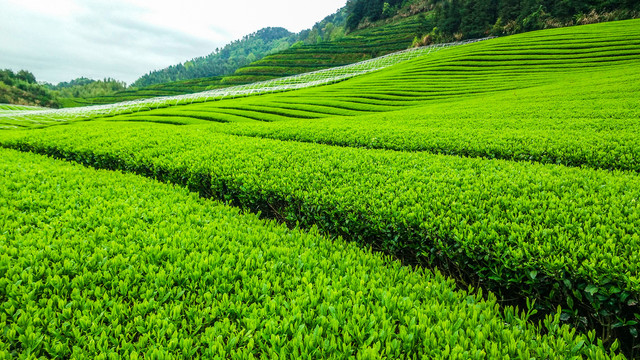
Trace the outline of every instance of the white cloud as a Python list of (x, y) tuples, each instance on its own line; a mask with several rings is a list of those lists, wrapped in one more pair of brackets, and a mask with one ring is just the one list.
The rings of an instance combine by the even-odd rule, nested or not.
[(0, 0), (0, 68), (25, 69), (32, 71), (39, 80), (55, 83), (82, 76), (94, 78), (112, 77), (129, 83), (149, 71), (188, 60), (193, 57), (206, 55), (217, 47), (267, 26), (280, 26), (295, 32), (311, 27), (315, 23), (344, 5), (347, 0), (274, 0), (270, 1), (250, 0), (219, 1), (193, 0), (171, 1), (155, 0)]

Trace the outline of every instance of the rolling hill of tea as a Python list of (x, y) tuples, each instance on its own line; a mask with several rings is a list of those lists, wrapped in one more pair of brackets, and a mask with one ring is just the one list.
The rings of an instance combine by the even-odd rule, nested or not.
[[(4, 312), (0, 314), (5, 329), (0, 348), (10, 355), (32, 351), (53, 356), (42, 344), (59, 344), (60, 354), (94, 354), (105, 348), (124, 354), (156, 351), (171, 356), (221, 354), (225, 356), (406, 358), (603, 358), (620, 345), (627, 356), (635, 357), (640, 317), (640, 205), (639, 148), (640, 96), (640, 21), (633, 20), (528, 33), (450, 48), (374, 73), (332, 85), (289, 92), (187, 105), (45, 127), (0, 131), (1, 146), (46, 155), (109, 171), (99, 171), (12, 150), (3, 150), (3, 216), (1, 276)], [(525, 321), (533, 312), (516, 316), (491, 295), (485, 301), (460, 291), (466, 285), (492, 291), (501, 303), (520, 304), (542, 314), (557, 314), (543, 323)], [(68, 333), (52, 333), (43, 319), (68, 323)], [(422, 271), (367, 252), (362, 247), (389, 254), (409, 265), (423, 265)], [(295, 230), (227, 208), (229, 204), (288, 225)], [(197, 199), (180, 189), (142, 178), (146, 177), (181, 186), (205, 199)], [(121, 332), (112, 334), (104, 327), (116, 318)], [(51, 270), (37, 266), (41, 257), (52, 263)], [(467, 309), (475, 305), (487, 311), (480, 316)], [(457, 280), (458, 290), (438, 272)], [(576, 334), (558, 324), (568, 324), (580, 330)], [(17, 120), (4, 120), (4, 125), (19, 126)], [(15, 223), (30, 224), (17, 231)], [(88, 299), (92, 305), (75, 308)]]

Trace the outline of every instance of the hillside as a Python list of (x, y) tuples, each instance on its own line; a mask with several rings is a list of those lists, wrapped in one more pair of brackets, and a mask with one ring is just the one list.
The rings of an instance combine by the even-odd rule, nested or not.
[[(205, 197), (219, 200), (292, 226), (312, 230), (394, 256), (406, 264), (438, 269), (466, 288), (470, 285), (492, 291), (503, 305), (512, 304), (538, 312), (536, 319), (557, 313), (557, 320), (584, 333), (593, 330), (575, 352), (599, 341), (614, 352), (619, 346), (632, 358), (639, 327), (636, 320), (640, 315), (640, 239), (637, 232), (640, 219), (640, 156), (638, 119), (640, 115), (640, 74), (633, 70), (640, 67), (640, 19), (524, 33), (446, 49), (388, 68), (335, 84), (294, 91), (156, 109), (86, 121), (65, 121), (66, 126), (0, 131), (0, 144), (5, 147), (45, 154), (104, 169), (124, 171), (183, 186)], [(405, 354), (428, 354), (435, 346), (427, 340), (407, 347)], [(534, 350), (524, 350), (528, 357), (566, 358), (572, 355), (541, 355)], [(467, 327), (462, 333), (484, 338), (485, 331)], [(16, 119), (3, 124), (19, 126)], [(23, 122), (22, 127), (43, 125)], [(466, 324), (454, 316), (451, 322)]]
[(34, 106), (53, 107), (59, 107), (60, 105), (54, 94), (50, 91), (45, 86), (38, 84), (34, 75), (28, 71), (22, 70), (16, 73), (8, 69), (0, 70), (0, 104), (8, 104)]
[(439, 42), (457, 39), (479, 38), (489, 35), (501, 36), (536, 30), (580, 25), (635, 18), (640, 17), (640, 5), (637, 1), (617, 0), (568, 1), (562, 0), (533, 0), (529, 1), (509, 0), (486, 1), (465, 0), (351, 0), (347, 4), (348, 17), (346, 23), (347, 31), (368, 27), (380, 22), (397, 21), (397, 19), (423, 12), (433, 12), (435, 16), (434, 27), (421, 34), (428, 35), (430, 40)]
[(338, 40), (303, 45), (273, 54), (239, 69), (232, 76), (224, 77), (223, 82), (229, 84), (245, 83), (265, 80), (349, 64), (409, 48), (413, 40), (422, 30), (429, 27), (429, 20), (423, 16), (414, 16), (400, 21), (354, 32)]
[(71, 107), (105, 104), (148, 98), (199, 92), (348, 64), (412, 46), (447, 42), (464, 39), (510, 35), (528, 31), (613, 21), (640, 17), (640, 3), (626, 0), (596, 0), (588, 2), (551, 0), (535, 0), (524, 3), (511, 0), (488, 1), (448, 0), (349, 0), (345, 6), (308, 29), (294, 34), (282, 28), (265, 28), (231, 43), (205, 56), (196, 58), (159, 70), (152, 71), (138, 79), (127, 89), (121, 89), (118, 80), (107, 86), (48, 94), (42, 89), (33, 86), (27, 90), (0, 84), (0, 102)]
[[(395, 0), (384, 1), (350, 0), (346, 6), (316, 24), (310, 29), (288, 38), (300, 41), (292, 48), (283, 47), (264, 58), (237, 67), (234, 76), (225, 78), (225, 83), (238, 84), (347, 64), (407, 48), (417, 37), (420, 43), (443, 42), (455, 39), (479, 38), (490, 35), (498, 36), (514, 34), (528, 31), (633, 18), (640, 16), (640, 3), (621, 0), (610, 1), (572, 2), (553, 0), (535, 0), (525, 4), (511, 0), (491, 1)], [(216, 76), (230, 74), (216, 73)]]
[(268, 54), (283, 50), (291, 46), (298, 38), (284, 28), (265, 28), (245, 36), (241, 39), (234, 41), (206, 56), (195, 58), (180, 64), (159, 70), (153, 71), (143, 76), (130, 85), (133, 87), (142, 88), (157, 84), (188, 80), (200, 78), (222, 76), (230, 74), (235, 70), (259, 59)]

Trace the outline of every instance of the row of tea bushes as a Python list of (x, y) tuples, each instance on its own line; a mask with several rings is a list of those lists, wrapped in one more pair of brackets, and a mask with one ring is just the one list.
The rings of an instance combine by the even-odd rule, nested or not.
[(94, 170), (32, 154), (0, 149), (0, 359), (63, 358), (244, 358), (316, 359), (320, 358), (399, 359), (403, 358), (494, 359), (529, 358), (619, 358), (598, 345), (592, 334), (581, 336), (559, 324), (558, 316), (548, 319), (538, 329), (526, 321), (529, 314), (519, 314), (511, 308), (500, 309), (491, 295), (488, 300), (456, 290), (453, 282), (436, 273), (411, 269), (377, 254), (373, 254), (339, 240), (331, 241), (316, 234), (292, 230), (220, 204), (198, 198), (184, 189), (127, 174)]
[(507, 297), (534, 298), (542, 309), (551, 310), (562, 304), (565, 317), (609, 330), (616, 329), (636, 334), (640, 285), (638, 270), (640, 247), (637, 225), (640, 218), (640, 178), (634, 174), (505, 161), (454, 157), (440, 155), (346, 148), (224, 135), (207, 126), (175, 126), (162, 124), (101, 122), (96, 121), (33, 131), (0, 132), (0, 142), (3, 146), (46, 154), (101, 168), (126, 170), (165, 181), (186, 185), (193, 190), (293, 224), (318, 227), (326, 234), (340, 235), (407, 260), (437, 265), (451, 274), (479, 280), (482, 285)]

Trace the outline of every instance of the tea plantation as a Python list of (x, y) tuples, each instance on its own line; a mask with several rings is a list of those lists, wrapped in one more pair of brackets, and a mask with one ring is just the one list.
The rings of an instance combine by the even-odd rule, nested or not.
[(83, 121), (37, 124), (4, 119), (0, 125), (19, 127), (0, 131), (0, 215), (0, 358), (66, 357), (233, 358), (398, 358), (495, 359), (636, 358), (640, 317), (640, 21), (632, 20), (527, 33), (450, 48), (341, 83), (287, 92), (178, 106)]

